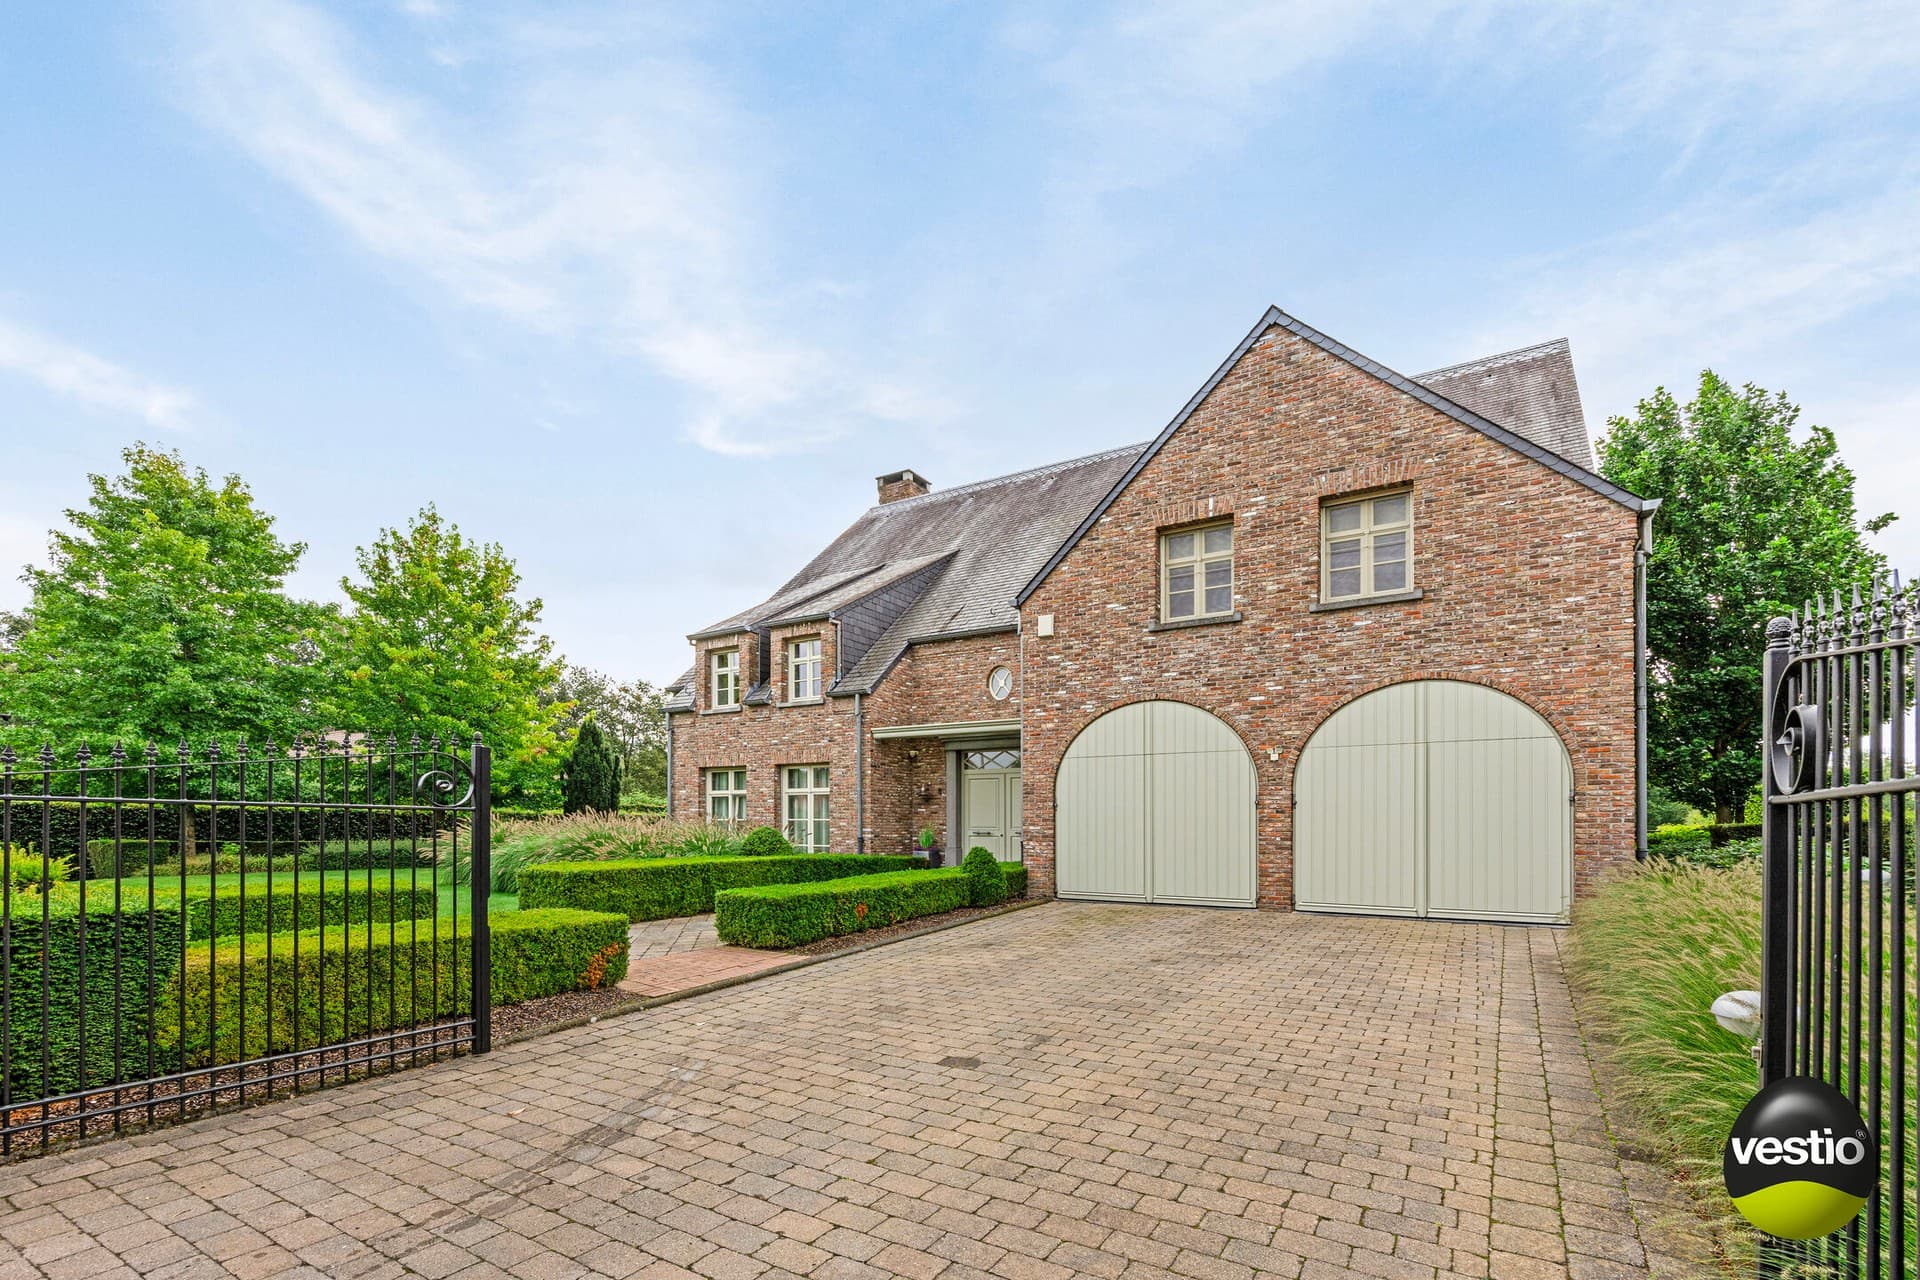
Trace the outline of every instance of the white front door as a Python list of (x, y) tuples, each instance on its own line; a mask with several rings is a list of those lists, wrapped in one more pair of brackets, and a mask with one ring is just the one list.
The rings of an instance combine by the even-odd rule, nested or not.
[(952, 853), (955, 866), (974, 847), (985, 847), (1003, 862), (1020, 862), (1021, 780), (1018, 749), (965, 752), (962, 758), (960, 822), (961, 839)]

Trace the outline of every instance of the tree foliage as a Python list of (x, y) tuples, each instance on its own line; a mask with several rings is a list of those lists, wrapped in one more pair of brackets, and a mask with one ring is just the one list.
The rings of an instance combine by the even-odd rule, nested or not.
[(388, 529), (356, 553), (358, 577), (341, 580), (352, 607), (345, 621), (343, 679), (335, 709), (343, 727), (383, 734), (433, 733), (457, 741), (478, 732), (493, 749), (497, 791), (531, 804), (557, 801), (557, 773), (564, 749), (558, 726), (567, 706), (543, 698), (560, 676), (550, 640), (538, 630), (542, 607), (540, 599), (519, 600), (520, 575), (500, 545), (470, 540), (429, 504), (402, 529)]
[(666, 790), (666, 718), (663, 693), (644, 679), (623, 682), (591, 668), (568, 664), (547, 697), (550, 702), (569, 704), (559, 724), (564, 731), (585, 723), (589, 717), (598, 725), (622, 763), (623, 790), (658, 795)]
[(71, 528), (50, 533), (48, 566), (25, 571), (33, 596), (24, 613), (7, 619), (5, 667), (0, 667), (0, 706), (13, 718), (13, 736), (29, 741), (119, 738), (166, 741), (243, 734), (258, 737), (310, 728), (324, 678), (320, 659), (335, 617), (330, 609), (289, 599), (282, 588), (306, 547), (281, 540), (241, 479), (230, 475), (215, 484), (203, 469), (190, 469), (178, 454), (136, 445), (123, 451), (124, 474), (91, 477), (88, 505), (66, 512)]
[(1853, 473), (1841, 462), (1832, 431), (1818, 425), (1796, 433), (1799, 411), (1785, 396), (1750, 385), (1737, 389), (1709, 370), (1702, 373), (1694, 399), (1683, 407), (1664, 387), (1640, 403), (1633, 418), (1614, 417), (1600, 449), (1602, 474), (1636, 493), (1662, 498), (1648, 570), (1649, 748), (1652, 779), (1673, 797), (1731, 821), (1761, 776), (1761, 662), (1766, 621), (1834, 588), (1868, 582), (1884, 563), (1863, 537), (1886, 527), (1894, 516), (1857, 519)]
[(586, 812), (614, 812), (618, 809), (621, 775), (621, 762), (594, 718), (590, 717), (582, 723), (575, 736), (564, 779), (563, 808), (567, 814)]

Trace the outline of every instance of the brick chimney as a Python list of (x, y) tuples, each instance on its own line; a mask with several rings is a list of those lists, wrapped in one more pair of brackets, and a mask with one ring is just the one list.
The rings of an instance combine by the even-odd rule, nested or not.
[(931, 485), (926, 479), (909, 469), (899, 471), (877, 477), (879, 503), (883, 504), (924, 495), (931, 491)]

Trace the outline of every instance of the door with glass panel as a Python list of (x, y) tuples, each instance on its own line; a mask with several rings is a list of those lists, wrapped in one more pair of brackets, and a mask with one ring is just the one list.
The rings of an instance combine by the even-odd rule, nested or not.
[(783, 774), (786, 837), (797, 849), (807, 852), (824, 852), (829, 850), (829, 768), (823, 765), (784, 767)]
[(986, 847), (1000, 862), (1020, 861), (1021, 786), (1020, 753), (1017, 748), (965, 752), (962, 757), (961, 829), (965, 834), (965, 844), (955, 854), (963, 855), (975, 847)]

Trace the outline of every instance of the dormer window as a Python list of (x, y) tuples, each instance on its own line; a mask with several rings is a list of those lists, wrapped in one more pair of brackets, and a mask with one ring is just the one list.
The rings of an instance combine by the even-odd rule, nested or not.
[(822, 640), (816, 637), (792, 642), (788, 645), (788, 702), (793, 703), (818, 702), (822, 697)]
[(740, 692), (739, 651), (735, 649), (713, 651), (709, 656), (710, 670), (710, 707), (715, 710), (740, 706)]

